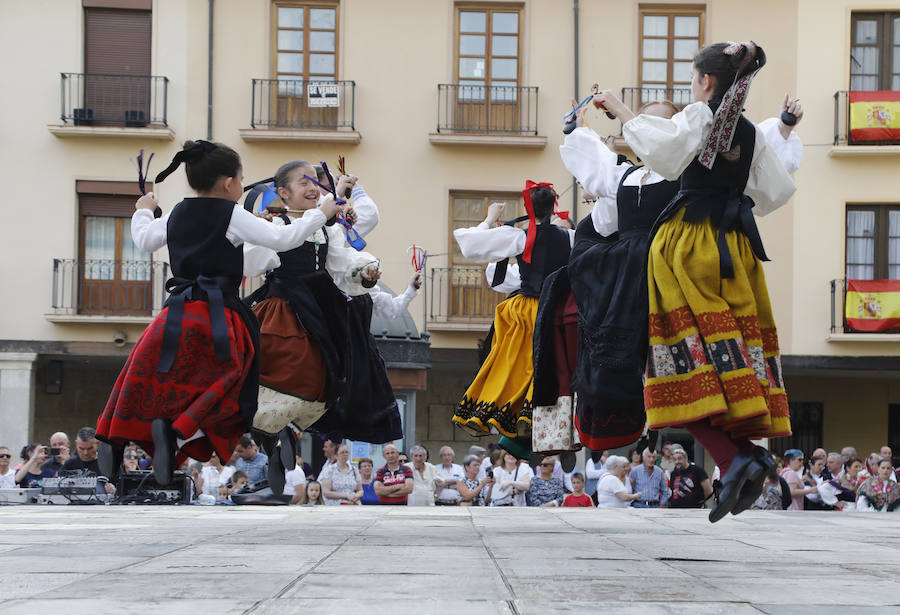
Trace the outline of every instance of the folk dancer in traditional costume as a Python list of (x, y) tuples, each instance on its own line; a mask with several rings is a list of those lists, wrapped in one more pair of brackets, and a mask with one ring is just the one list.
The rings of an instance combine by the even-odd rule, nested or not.
[[(580, 441), (595, 451), (624, 446), (639, 439), (646, 420), (643, 396), (643, 373), (646, 365), (648, 304), (646, 280), (647, 255), (651, 238), (650, 230), (657, 218), (679, 189), (679, 182), (666, 180), (646, 166), (637, 166), (610, 151), (603, 139), (589, 128), (577, 127), (559, 148), (563, 162), (584, 189), (598, 199), (591, 213), (591, 224), (586, 220), (579, 226), (568, 268), (558, 271), (546, 284), (536, 328), (539, 335), (550, 336), (556, 331), (556, 345), (544, 344), (550, 351), (535, 359), (535, 413), (541, 405), (564, 399), (566, 382), (552, 377), (555, 369), (559, 374), (561, 362), (551, 350), (565, 344), (565, 329), (550, 329), (550, 318), (567, 301), (565, 273), (577, 303), (579, 328), (578, 353), (572, 386), (577, 398), (575, 419)], [(760, 123), (761, 130), (790, 173), (795, 171), (802, 159), (802, 144), (792, 128), (775, 117)], [(669, 100), (645, 104), (637, 113), (669, 118), (679, 110)], [(782, 107), (803, 116), (798, 104), (786, 97)], [(616, 211), (606, 211), (611, 198), (616, 204)]]
[(736, 514), (748, 508), (759, 495), (771, 457), (763, 447), (754, 447), (749, 438), (773, 437), (790, 434), (790, 421), (773, 316), (761, 262), (767, 259), (752, 215), (768, 214), (787, 202), (796, 189), (787, 171), (759, 129), (741, 114), (752, 78), (765, 62), (765, 53), (753, 43), (720, 43), (703, 48), (695, 57), (691, 87), (695, 102), (669, 119), (645, 115), (635, 116), (609, 90), (601, 93), (601, 103), (624, 122), (623, 133), (632, 150), (657, 173), (670, 180), (680, 179), (680, 190), (661, 216), (650, 248), (648, 264), (649, 304), (649, 356), (644, 392), (649, 427), (683, 426), (708, 450), (722, 471), (722, 482), (709, 517), (713, 523), (730, 512)]
[[(266, 282), (245, 300), (259, 319), (261, 336), (259, 406), (253, 427), (267, 436), (263, 438), (269, 453), (275, 449), (274, 437), (279, 434), (289, 436), (270, 461), (269, 480), (274, 492), (283, 480), (285, 467), (292, 468), (293, 438), (285, 430), (291, 424), (301, 431), (311, 428), (326, 432), (341, 427), (334, 407), (349, 385), (348, 347), (362, 342), (349, 327), (349, 296), (368, 294), (380, 275), (375, 257), (367, 252), (358, 251), (347, 244), (342, 225), (322, 225), (302, 244), (290, 250), (276, 251), (260, 246), (245, 246), (245, 274), (252, 277), (266, 273)], [(281, 166), (274, 177), (274, 189), (289, 213), (272, 218), (272, 227), (285, 228), (304, 223), (309, 215), (315, 216), (320, 197), (330, 202), (331, 196), (321, 197), (318, 186), (306, 177), (316, 177), (313, 165), (304, 161), (292, 161)], [(335, 189), (339, 195), (352, 184), (351, 178), (341, 176)]]
[(199, 195), (179, 202), (170, 213), (155, 220), (156, 197), (151, 193), (139, 198), (132, 220), (132, 238), (139, 251), (154, 252), (167, 244), (173, 275), (166, 285), (170, 295), (164, 308), (138, 340), (119, 376), (97, 424), (97, 436), (113, 447), (104, 458), (104, 469), (120, 467), (123, 445), (132, 440), (152, 454), (156, 482), (168, 485), (177, 462), (188, 456), (206, 461), (214, 451), (222, 460), (230, 457), (240, 437), (251, 428), (256, 413), (258, 389), (259, 327), (255, 316), (240, 301), (238, 293), (243, 271), (243, 242), (249, 242), (283, 252), (297, 247), (341, 209), (330, 199), (296, 226), (279, 228), (251, 214), (235, 203), (242, 195), (242, 164), (237, 152), (223, 144), (188, 140), (169, 166), (155, 178), (159, 184), (184, 161), (189, 184)]
[[(495, 430), (507, 439), (520, 438), (528, 443), (521, 447), (530, 450), (532, 410), (531, 402), (533, 381), (532, 342), (539, 295), (545, 277), (567, 263), (574, 232), (549, 223), (556, 204), (556, 196), (550, 185), (528, 182), (523, 194), (530, 222), (526, 231), (505, 225), (496, 226), (504, 206), (501, 202), (490, 204), (486, 219), (476, 227), (454, 230), (454, 236), (465, 258), (482, 263), (500, 261), (498, 278), (503, 279), (506, 259), (515, 256), (520, 269), (521, 288), (496, 307), (494, 322), (495, 329), (490, 351), (473, 382), (458, 405), (452, 420), (473, 434), (485, 435)], [(527, 450), (513, 452), (519, 458), (527, 456)]]

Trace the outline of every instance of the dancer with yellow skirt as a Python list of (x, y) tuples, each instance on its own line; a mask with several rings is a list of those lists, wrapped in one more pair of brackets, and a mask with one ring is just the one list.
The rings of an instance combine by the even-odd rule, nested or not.
[[(723, 475), (709, 519), (715, 523), (729, 512), (736, 514), (748, 508), (760, 493), (767, 468), (773, 463), (768, 451), (751, 443), (750, 438), (774, 437), (790, 434), (790, 421), (774, 321), (761, 261), (767, 260), (753, 216), (766, 214), (785, 204), (796, 189), (789, 174), (760, 129), (741, 114), (752, 78), (765, 63), (764, 51), (753, 43), (715, 43), (695, 55), (691, 87), (695, 101), (670, 119), (644, 115), (635, 117), (611, 92), (603, 92), (601, 103), (624, 122), (623, 134), (636, 155), (666, 179), (680, 178), (680, 190), (658, 219), (648, 258), (649, 348), (644, 395), (649, 427), (684, 426), (712, 455)], [(801, 113), (794, 102), (786, 109)]]
[(534, 326), (542, 285), (545, 277), (568, 262), (574, 233), (549, 223), (556, 206), (556, 195), (550, 184), (529, 182), (523, 192), (529, 227), (525, 231), (509, 225), (497, 226), (504, 204), (495, 202), (489, 206), (487, 217), (478, 227), (454, 230), (454, 236), (465, 258), (479, 263), (498, 262), (494, 279), (504, 280), (509, 257), (516, 257), (521, 280), (520, 289), (496, 307), (493, 342), (489, 353), (477, 375), (458, 405), (452, 420), (474, 435), (486, 435), (494, 431), (510, 439), (519, 438), (523, 445), (513, 453), (522, 458), (530, 451), (533, 376), (532, 353)]

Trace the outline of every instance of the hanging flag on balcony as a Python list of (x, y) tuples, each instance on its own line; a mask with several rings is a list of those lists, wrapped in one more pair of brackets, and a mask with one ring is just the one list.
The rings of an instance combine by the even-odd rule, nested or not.
[(874, 332), (900, 328), (900, 280), (857, 280), (847, 279), (845, 314), (848, 327), (856, 331)]
[(851, 141), (877, 141), (900, 140), (900, 91), (866, 91), (866, 92), (849, 92), (850, 108)]

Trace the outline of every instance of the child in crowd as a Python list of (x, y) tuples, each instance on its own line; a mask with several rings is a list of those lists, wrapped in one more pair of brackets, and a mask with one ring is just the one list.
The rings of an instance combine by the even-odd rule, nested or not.
[(593, 507), (593, 500), (584, 491), (585, 482), (584, 475), (576, 472), (572, 475), (571, 480), (573, 492), (567, 495), (563, 502), (563, 507)]

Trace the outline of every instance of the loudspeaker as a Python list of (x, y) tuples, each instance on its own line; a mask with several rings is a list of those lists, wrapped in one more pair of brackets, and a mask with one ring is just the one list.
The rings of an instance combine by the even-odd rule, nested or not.
[(190, 504), (193, 491), (193, 485), (191, 477), (182, 472), (174, 472), (172, 481), (169, 485), (161, 486), (154, 479), (152, 470), (146, 470), (120, 474), (117, 489), (119, 503), (152, 504)]

